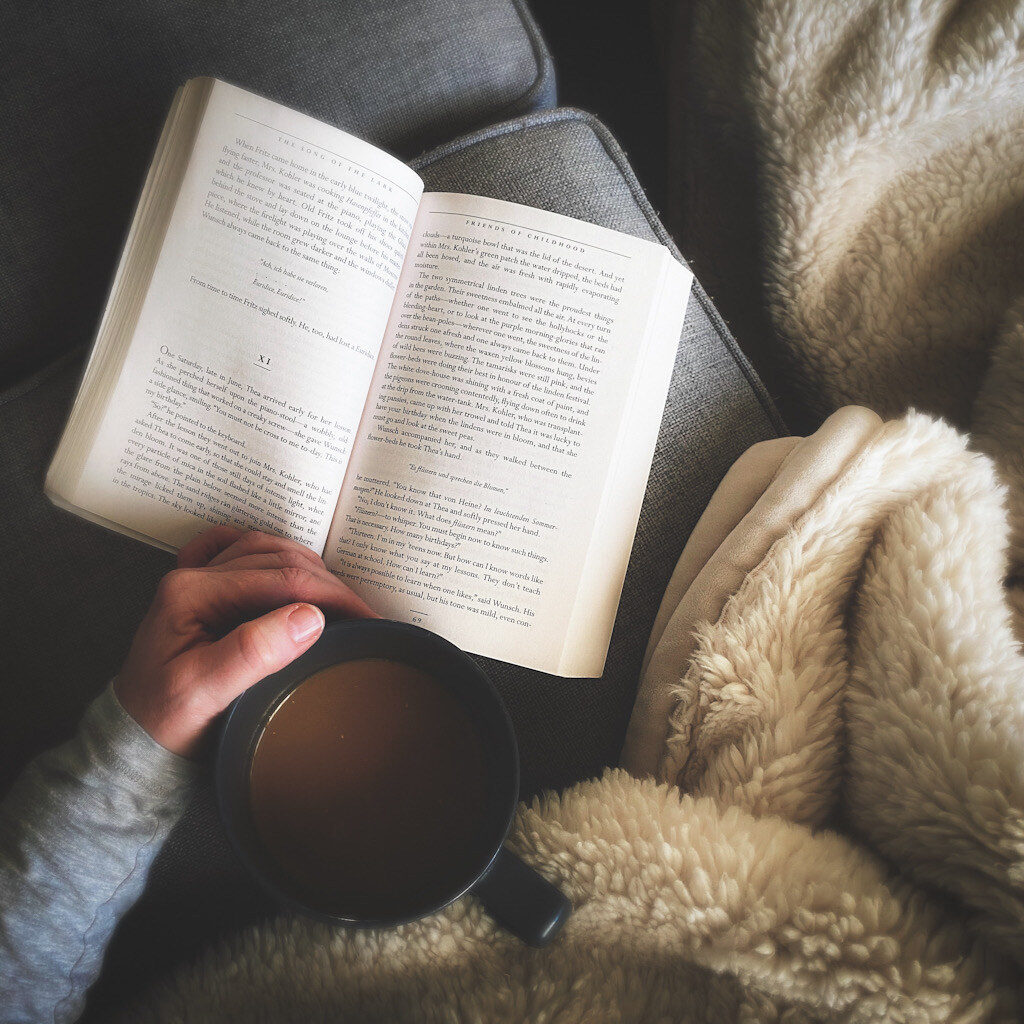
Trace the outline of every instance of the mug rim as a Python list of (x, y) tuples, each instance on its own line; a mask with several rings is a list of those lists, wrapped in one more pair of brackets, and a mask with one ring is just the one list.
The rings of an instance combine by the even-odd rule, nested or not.
[[(357, 927), (391, 927), (412, 922), (437, 912), (469, 892), (490, 869), (501, 851), (511, 829), (519, 799), (520, 761), (517, 737), (507, 706), (488, 675), (470, 655), (440, 635), (412, 624), (388, 619), (350, 619), (329, 623), (315, 644), (283, 669), (264, 678), (234, 699), (225, 713), (218, 732), (214, 769), (214, 783), (219, 817), (233, 849), (246, 869), (268, 894), (288, 909), (325, 923)], [(304, 665), (318, 661), (314, 654), (326, 639), (356, 631), (391, 636), (404, 634), (425, 641), (456, 662), (479, 683), (497, 712), (511, 755), (508, 759), (509, 789), (501, 820), (500, 835), (481, 867), (425, 908), (388, 915), (361, 916), (327, 911), (305, 902), (290, 892), (270, 875), (241, 838), (232, 822), (230, 765), (226, 740), (231, 730), (240, 728), (238, 720), (247, 697), (252, 701), (254, 690), (267, 680), (283, 674), (287, 679), (264, 704), (260, 725), (251, 738), (245, 761), (245, 807), (242, 813), (249, 814), (249, 773), (259, 739), (277, 708), (304, 682), (317, 672), (331, 666), (368, 657), (364, 655), (337, 658), (321, 666), (302, 671)], [(399, 656), (387, 659), (415, 665), (412, 661)]]

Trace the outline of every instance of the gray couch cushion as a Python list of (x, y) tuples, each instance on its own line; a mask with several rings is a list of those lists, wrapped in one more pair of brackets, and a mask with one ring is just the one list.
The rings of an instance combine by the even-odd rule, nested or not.
[[(690, 301), (665, 414), (604, 677), (599, 680), (566, 680), (496, 662), (484, 662), (508, 703), (521, 742), (523, 795), (588, 777), (616, 761), (632, 702), (644, 647), (662, 593), (685, 540), (729, 464), (751, 443), (776, 435), (781, 426), (771, 404), (704, 292), (697, 285)], [(73, 392), (78, 362), (66, 358), (28, 385), (9, 392), (0, 409), (0, 461), (7, 469), (6, 487), (0, 494), (0, 592), (4, 600), (8, 675), (0, 709), (0, 749), (8, 776), (30, 752), (69, 730), (84, 705), (114, 671), (159, 573), (170, 566), (170, 558), (50, 508), (40, 492), (42, 473)], [(535, 115), (482, 131), (426, 155), (417, 164), (429, 188), (474, 192), (530, 204), (668, 243), (667, 237), (608, 130), (583, 113), (565, 110)], [(226, 850), (208, 789), (204, 789), (157, 862), (146, 897), (119, 931), (92, 1007), (100, 1007), (153, 970), (153, 944), (159, 940), (164, 966), (190, 954), (198, 939), (238, 920), (251, 920), (268, 909)]]
[(195, 75), (215, 75), (303, 110), (408, 157), (453, 135), (554, 102), (554, 77), (549, 55), (521, 0), (234, 0), (230, 3), (169, 0), (129, 3), (120, 0), (16, 0), (0, 5), (0, 34), (4, 53), (0, 113), (0, 383), (6, 384), (89, 339), (96, 325), (109, 279), (151, 152), (177, 85)]

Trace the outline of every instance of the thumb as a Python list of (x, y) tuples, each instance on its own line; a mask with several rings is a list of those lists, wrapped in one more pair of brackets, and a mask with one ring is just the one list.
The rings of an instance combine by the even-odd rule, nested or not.
[(237, 696), (264, 677), (285, 667), (312, 646), (324, 630), (325, 618), (319, 608), (307, 603), (296, 603), (277, 609), (238, 626), (223, 638), (197, 651), (196, 671), (201, 674), (209, 693), (216, 696), (223, 709)]

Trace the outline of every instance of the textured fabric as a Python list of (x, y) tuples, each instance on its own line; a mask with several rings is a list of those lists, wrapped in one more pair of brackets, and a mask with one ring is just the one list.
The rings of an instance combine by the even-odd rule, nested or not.
[[(515, 849), (568, 893), (575, 911), (551, 946), (533, 951), (498, 930), (472, 899), (404, 928), (356, 934), (286, 917), (217, 945), (119, 1019), (138, 1024), (205, 1021), (288, 1024), (344, 1018), (372, 1024), (591, 1024), (595, 1022), (717, 1024), (1008, 1024), (1024, 1019), (1024, 660), (1014, 638), (1003, 582), (1008, 528), (1003, 501), (1018, 505), (1024, 491), (1001, 492), (992, 466), (947, 425), (917, 413), (885, 424), (853, 410), (847, 461), (736, 587), (718, 619), (698, 628), (696, 654), (677, 663), (676, 703), (660, 765), (660, 785), (616, 770), (520, 809), (512, 840)], [(784, 486), (760, 508), (765, 521), (789, 519), (801, 491)], [(837, 453), (835, 427), (800, 445), (808, 468)]]
[(647, 647), (640, 683), (628, 729), (621, 764), (639, 778), (656, 774), (681, 665), (687, 664), (695, 649), (698, 626), (718, 620), (727, 601), (746, 577), (765, 557), (772, 544), (786, 533), (843, 471), (881, 422), (877, 415), (860, 407), (846, 407), (832, 415), (813, 436), (805, 439), (788, 438), (762, 442), (751, 447), (730, 469), (689, 538), (663, 597)]
[(119, 667), (161, 575), (175, 566), (172, 557), (56, 510), (42, 493), (43, 475), (75, 393), (81, 357), (66, 357), (32, 380), (0, 397), (0, 463), (5, 477), (0, 492), (0, 545), (0, 603), (5, 651), (0, 720), (0, 787), (6, 789), (24, 762), (44, 748), (69, 737), (85, 708)]
[[(566, 680), (496, 662), (484, 663), (510, 707), (520, 741), (524, 795), (591, 776), (617, 760), (633, 699), (643, 652), (660, 597), (689, 532), (730, 463), (750, 444), (779, 433), (781, 426), (766, 395), (702, 290), (694, 285), (605, 673), (602, 680)], [(50, 369), (34, 385), (11, 392), (0, 410), (0, 462), (9, 467), (7, 488), (0, 493), (5, 542), (2, 565), (9, 662), (20, 685), (5, 692), (0, 727), (7, 773), (69, 725), (105, 679), (116, 670), (159, 575), (171, 566), (170, 558), (51, 508), (40, 493), (41, 478), (74, 390), (77, 364), (69, 360)], [(427, 156), (417, 167), (430, 188), (481, 193), (543, 207), (665, 242), (666, 236), (607, 130), (578, 111), (534, 115), (475, 135)], [(158, 935), (165, 965), (188, 956), (199, 937), (266, 912), (266, 904), (227, 850), (208, 787), (204, 786), (154, 866), (147, 896), (117, 934), (98, 997), (102, 1006), (154, 971), (152, 944)], [(58, 628), (63, 642), (49, 642)]]
[(199, 767), (161, 747), (126, 713), (109, 685), (90, 707), (72, 741), (35, 759), (0, 806), (0, 1013), (5, 1022), (70, 1022), (79, 1016), (87, 989), (99, 972), (104, 949), (117, 922), (143, 889), (149, 866), (184, 807)]
[(91, 340), (144, 173), (177, 86), (190, 77), (211, 74), (275, 99), (408, 157), (427, 146), (488, 122), (554, 104), (554, 80), (550, 57), (522, 0), (236, 0), (226, 3), (197, 0), (155, 0), (134, 4), (116, 0), (11, 0), (0, 5), (2, 47), (0, 105), (0, 385), (41, 366), (53, 356)]
[(646, 672), (653, 652), (659, 643), (679, 601), (716, 552), (763, 494), (783, 463), (799, 442), (799, 437), (785, 437), (759, 442), (748, 449), (729, 469), (687, 541), (661, 602), (645, 651), (642, 672)]
[(679, 77), (673, 96), (680, 207), (727, 312), (749, 328), (741, 337), (775, 336), (764, 360), (779, 362), (809, 417), (818, 418), (851, 401), (894, 416), (912, 405), (968, 427), (975, 398), (1007, 314), (1021, 295), (1024, 278), (1024, 46), (1024, 1), (1010, 0), (963, 4), (948, 0), (803, 0), (720, 0), (698, 4), (675, 0), (672, 65)]

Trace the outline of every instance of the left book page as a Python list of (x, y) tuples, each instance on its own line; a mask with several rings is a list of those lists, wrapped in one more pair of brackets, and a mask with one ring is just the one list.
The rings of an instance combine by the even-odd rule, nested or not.
[(272, 530), (321, 551), (325, 542), (380, 348), (422, 193), (420, 177), (399, 161), (353, 136), (223, 82), (197, 78), (179, 90), (155, 155), (74, 407), (46, 481), (51, 499), (93, 520), (166, 548), (178, 548), (211, 523)]

